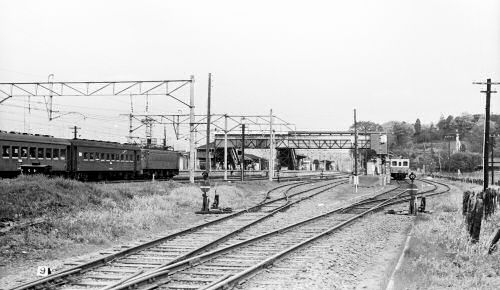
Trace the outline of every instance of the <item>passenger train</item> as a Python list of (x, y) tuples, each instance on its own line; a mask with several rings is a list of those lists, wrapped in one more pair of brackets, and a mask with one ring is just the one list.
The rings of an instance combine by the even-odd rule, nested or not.
[(409, 163), (410, 165), (409, 159), (394, 159), (394, 158), (389, 160), (389, 164), (390, 174), (393, 179), (398, 180), (404, 180), (407, 176), (409, 173)]
[(0, 177), (14, 177), (20, 174), (44, 174), (68, 177), (80, 180), (142, 179), (155, 177), (160, 178), (170, 178), (179, 174), (179, 166), (180, 152), (158, 148), (144, 148), (134, 144), (123, 144), (114, 142), (80, 139), (70, 139), (56, 138), (46, 135), (21, 133), (0, 131), (0, 148), (1, 152), (0, 165)]

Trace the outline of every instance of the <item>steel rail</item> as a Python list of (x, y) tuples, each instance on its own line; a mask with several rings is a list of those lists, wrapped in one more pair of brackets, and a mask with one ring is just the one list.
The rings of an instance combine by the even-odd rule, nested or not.
[[(207, 260), (211, 259), (231, 250), (250, 244), (257, 242), (263, 239), (274, 235), (279, 234), (294, 228), (331, 215), (344, 211), (349, 208), (353, 208), (357, 206), (357, 203), (353, 203), (333, 210), (323, 214), (283, 227), (279, 229), (262, 234), (238, 243), (233, 244), (219, 249), (193, 257), (180, 261), (177, 263), (171, 264), (146, 273), (133, 279), (127, 283), (126, 283), (111, 289), (114, 290), (125, 289), (138, 286), (158, 278), (167, 274), (169, 275), (181, 270), (192, 265), (199, 264)], [(378, 196), (386, 194), (399, 188), (389, 190), (376, 195)]]
[[(323, 189), (311, 195), (306, 196), (294, 201), (290, 201), (287, 197), (280, 199), (286, 199), (286, 203), (283, 205), (273, 210), (267, 215), (257, 219), (250, 223), (230, 233), (211, 242), (176, 259), (164, 264), (159, 266), (152, 270), (146, 273), (144, 273), (142, 277), (135, 277), (137, 276), (130, 277), (130, 281), (134, 278), (139, 278), (150, 277), (152, 273), (159, 271), (163, 272), (164, 268), (190, 258), (196, 254), (200, 254), (200, 252), (204, 251), (222, 242), (227, 240), (233, 236), (241, 232), (262, 221), (271, 217), (277, 213), (282, 211), (294, 205), (303, 201), (311, 198), (317, 195), (327, 191), (339, 185), (346, 183), (348, 181), (343, 181), (331, 185), (329, 184)], [(115, 285), (118, 286), (125, 282), (121, 281)], [(294, 196), (307, 191), (301, 191), (303, 192), (296, 193), (292, 196)], [(110, 285), (108, 289), (114, 289)], [(321, 186), (316, 188), (325, 187), (325, 185)], [(291, 189), (287, 189), (288, 192)]]
[[(259, 236), (251, 238), (245, 241), (235, 244), (207, 253), (181, 261), (177, 263), (157, 269), (157, 272), (149, 272), (144, 275), (131, 280), (123, 285), (112, 288), (113, 290), (124, 289), (130, 287), (135, 287), (156, 279), (167, 274), (171, 275), (189, 266), (199, 264), (229, 251), (255, 242), (267, 237), (284, 232), (290, 229), (333, 214), (335, 213), (344, 212), (348, 209), (354, 209), (362, 203), (357, 202), (350, 205), (339, 208), (329, 212), (300, 222)], [(371, 203), (378, 202), (378, 204), (367, 210), (317, 235), (287, 249), (233, 276), (225, 276), (211, 283), (210, 286), (202, 289), (219, 289), (227, 287), (231, 283), (237, 281), (274, 261), (284, 255), (324, 236), (347, 225), (365, 215), (395, 203), (399, 203), (408, 199), (408, 197), (401, 198), (401, 195), (408, 191), (404, 190), (393, 197), (382, 200), (377, 200), (370, 196)], [(376, 195), (381, 196), (396, 189), (392, 189)], [(425, 193), (436, 191), (437, 187), (433, 188), (424, 192)], [(434, 194), (441, 194), (450, 190), (448, 189), (443, 191)], [(161, 286), (161, 282), (153, 286)], [(153, 289), (153, 287), (148, 287), (148, 289)]]
[[(267, 201), (266, 200), (269, 194), (269, 193), (288, 186), (292, 189), (300, 186), (309, 184), (311, 182), (296, 182), (294, 183), (281, 185), (270, 190), (266, 193), (266, 197), (263, 201), (252, 207), (229, 214), (217, 219), (186, 229), (174, 233), (136, 246), (132, 247), (126, 249), (71, 268), (59, 273), (47, 277), (23, 284), (19, 286), (12, 288), (12, 290), (21, 290), (40, 287), (45, 284), (64, 278), (91, 270), (132, 254), (155, 246), (156, 245), (166, 242), (180, 236), (188, 234), (209, 226), (214, 225), (241, 215), (248, 212), (255, 212), (264, 206), (272, 204), (282, 200), (287, 199), (287, 197), (283, 197)], [(192, 255), (204, 250), (210, 246), (212, 246), (216, 243), (209, 243), (209, 244), (188, 253), (188, 255)], [(296, 193), (291, 196), (293, 196), (317, 189), (323, 187), (330, 185), (326, 184)], [(335, 182), (343, 178), (334, 178), (332, 182)], [(340, 180), (340, 182), (334, 186), (344, 183), (345, 181)], [(238, 231), (237, 229), (232, 235), (236, 234)], [(275, 214), (275, 213), (265, 215), (268, 216)], [(277, 207), (278, 208), (284, 207), (282, 205)], [(331, 180), (322, 180), (326, 182)], [(178, 257), (175, 261), (179, 260)]]
[[(278, 259), (287, 254), (311, 243), (322, 237), (331, 233), (345, 226), (369, 213), (385, 207), (391, 205), (407, 201), (409, 197), (400, 198), (400, 195), (405, 192), (397, 195), (392, 198), (387, 199), (381, 203), (345, 221), (340, 223), (329, 229), (319, 234), (300, 243), (288, 248), (248, 269), (230, 277), (224, 277), (219, 283), (213, 284), (201, 289), (208, 290), (227, 289), (227, 288), (235, 285), (233, 284), (242, 280), (242, 279), (259, 270), (271, 264)], [(435, 183), (445, 186), (446, 190), (430, 194), (427, 193), (437, 190), (437, 186), (432, 189), (425, 191), (419, 194), (426, 194), (426, 196), (431, 196), (445, 193), (451, 190), (448, 185), (437, 182)], [(431, 184), (429, 181), (419, 180)]]

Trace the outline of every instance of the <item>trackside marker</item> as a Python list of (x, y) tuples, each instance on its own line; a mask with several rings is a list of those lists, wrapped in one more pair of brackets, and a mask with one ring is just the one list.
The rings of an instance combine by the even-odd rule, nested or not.
[(40, 276), (45, 277), (51, 274), (51, 269), (49, 267), (45, 266), (38, 266), (37, 271), (37, 276)]

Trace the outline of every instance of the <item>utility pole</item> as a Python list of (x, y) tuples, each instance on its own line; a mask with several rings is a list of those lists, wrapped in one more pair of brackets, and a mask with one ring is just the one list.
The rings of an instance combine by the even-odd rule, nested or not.
[(206, 136), (207, 134), (206, 153), (206, 171), (210, 173), (211, 168), (210, 153), (210, 125), (211, 121), (210, 117), (211, 117), (210, 111), (211, 103), (211, 73), (209, 73), (208, 78), (208, 91), (207, 112), (207, 131)]
[(494, 168), (495, 170), (494, 164), (494, 151), (495, 141), (493, 136), (490, 136), (490, 140), (491, 156), (491, 185), (494, 185)]
[(244, 151), (245, 147), (245, 124), (242, 124), (242, 143), (241, 150), (242, 154), (241, 163), (241, 181), (244, 181), (244, 169), (245, 155)]
[(80, 127), (74, 126), (69, 128), (73, 130), (73, 135), (74, 135), (73, 139), (75, 140), (78, 139), (78, 129), (82, 129)]
[(481, 93), (486, 93), (485, 119), (483, 145), (483, 190), (485, 191), (488, 187), (488, 170), (489, 166), (488, 161), (488, 155), (490, 135), (490, 104), (491, 94), (497, 92), (490, 89), (492, 84), (498, 85), (499, 83), (491, 83), (491, 79), (487, 79), (486, 83), (482, 82), (475, 82), (472, 84), (479, 84), (481, 85), (486, 84), (486, 91), (481, 91)]
[(356, 113), (356, 109), (354, 109), (354, 160), (355, 158), (354, 167), (354, 175), (357, 176), (358, 174), (358, 143), (357, 128)]
[(367, 170), (368, 161), (367, 158), (367, 148), (368, 144), (367, 137), (367, 131), (366, 122), (364, 128), (365, 139), (366, 143), (365, 142), (364, 154), (365, 152), (364, 157), (365, 171), (365, 175), (368, 175)]
[(164, 125), (164, 131), (163, 129), (164, 133), (163, 131), (164, 135), (163, 144), (163, 148), (166, 149), (167, 147), (167, 142), (166, 129), (166, 125)]
[(273, 181), (272, 180), (274, 176), (274, 147), (273, 128), (273, 117), (272, 108), (270, 111), (270, 122), (269, 120), (270, 128), (270, 152), (268, 165), (269, 169), (269, 181)]
[[(54, 74), (49, 74), (47, 83), (50, 83), (49, 96), (49, 121), (52, 121), (53, 117), (52, 119), (53, 109), (52, 111), (53, 105), (53, 82)], [(52, 76), (52, 83), (50, 80)]]
[(228, 166), (227, 162), (228, 146), (227, 148), (228, 142), (227, 134), (228, 132), (228, 117), (227, 115), (228, 114), (224, 115), (225, 120), (224, 129), (224, 180), (227, 181), (227, 174)]
[(192, 74), (190, 77), (190, 106), (189, 104), (190, 112), (190, 123), (189, 121), (190, 129), (190, 156), (189, 177), (190, 183), (194, 183), (194, 178), (195, 156), (195, 131), (195, 120), (194, 111), (195, 107), (194, 102), (194, 77)]
[(483, 159), (484, 164), (483, 169), (483, 189), (485, 192), (488, 187), (488, 168), (489, 170), (488, 161), (489, 138), (490, 124), (490, 111), (491, 89), (491, 79), (487, 79), (487, 87), (486, 91), (482, 91), (487, 94), (486, 95), (485, 118), (484, 137), (484, 148), (483, 155), (484, 161)]

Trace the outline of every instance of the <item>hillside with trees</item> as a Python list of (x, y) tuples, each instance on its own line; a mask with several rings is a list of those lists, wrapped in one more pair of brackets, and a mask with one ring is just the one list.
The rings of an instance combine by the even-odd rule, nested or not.
[[(482, 166), (483, 136), (485, 119), (484, 115), (464, 113), (458, 116), (441, 116), (437, 123), (424, 124), (417, 118), (414, 123), (391, 121), (381, 124), (368, 121), (358, 121), (358, 132), (369, 131), (383, 131), (388, 132), (388, 148), (391, 155), (410, 159), (412, 169), (425, 168), (427, 172), (446, 171), (457, 172), (458, 168), (463, 172), (470, 172)], [(500, 115), (492, 115), (490, 123), (490, 134), (500, 134)], [(494, 156), (500, 156), (500, 149), (494, 146)], [(457, 151), (456, 144), (456, 135), (457, 133), (461, 144)], [(370, 151), (369, 160), (375, 153)]]

